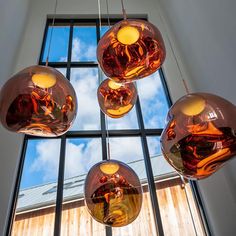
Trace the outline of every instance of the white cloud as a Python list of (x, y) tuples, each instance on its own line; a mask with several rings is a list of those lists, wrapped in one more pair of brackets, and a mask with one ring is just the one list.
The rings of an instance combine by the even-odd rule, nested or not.
[(144, 118), (146, 122), (145, 123), (146, 127), (151, 128), (158, 128), (162, 127), (165, 119), (165, 115), (161, 115), (161, 111), (163, 111), (163, 109), (167, 109), (167, 105), (166, 102), (162, 101), (160, 97), (162, 90), (162, 86), (159, 74), (158, 71), (150, 76), (141, 80), (137, 81), (139, 95), (141, 100), (142, 111)]
[(43, 171), (43, 181), (51, 181), (56, 179), (58, 172), (59, 161), (60, 147), (60, 140), (56, 140), (52, 139), (54, 140), (48, 140), (40, 141), (36, 146), (36, 159), (35, 159), (30, 167), (30, 171), (35, 172), (33, 171), (38, 172)]
[(142, 96), (142, 100), (146, 101), (147, 100), (153, 99), (156, 95), (157, 96), (160, 89), (162, 85), (161, 82), (159, 75), (159, 73), (157, 72), (147, 77), (137, 81), (138, 87), (138, 91), (141, 98)]
[(137, 160), (143, 159), (143, 155), (141, 143), (141, 139), (139, 138), (121, 137), (123, 138), (112, 138), (110, 139), (111, 155), (111, 159), (116, 159), (122, 161), (126, 163), (131, 162)]
[[(93, 139), (77, 145), (67, 140), (66, 150), (65, 169), (65, 178), (67, 178), (87, 173), (87, 172), (92, 165), (101, 160), (101, 143), (100, 139)], [(36, 144), (36, 158), (30, 167), (30, 172), (41, 172), (43, 176), (43, 181), (45, 182), (56, 181), (57, 179), (59, 162), (60, 146), (60, 140), (45, 140), (47, 141), (42, 141)]]
[(95, 45), (91, 45), (85, 44), (87, 43), (82, 41), (77, 37), (76, 36), (73, 40), (72, 45), (72, 61), (80, 61), (82, 57), (85, 60), (92, 60), (92, 58), (96, 58), (96, 47)]
[(60, 57), (59, 62), (66, 62), (67, 60), (67, 56), (63, 57)]
[(66, 152), (65, 173), (65, 178), (67, 178), (87, 173), (89, 169), (90, 168), (97, 162), (101, 160), (101, 143), (100, 139), (91, 139), (90, 141), (82, 143), (77, 145), (71, 142), (67, 141)]
[(97, 69), (92, 69), (81, 68), (77, 69), (72, 69), (71, 74), (71, 82), (74, 87), (77, 94), (78, 106), (77, 117), (72, 128), (73, 130), (78, 129), (87, 129), (92, 130), (90, 129), (95, 129), (95, 130), (100, 128), (100, 118), (99, 114), (100, 110), (98, 104), (97, 98), (98, 78), (97, 73)]

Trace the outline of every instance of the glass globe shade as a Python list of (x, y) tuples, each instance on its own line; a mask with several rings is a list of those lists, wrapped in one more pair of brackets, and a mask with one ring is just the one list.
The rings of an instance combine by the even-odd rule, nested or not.
[(134, 171), (127, 165), (119, 161), (113, 160), (108, 160), (106, 161), (102, 161), (93, 166), (88, 173), (85, 180), (85, 202), (89, 212), (94, 219), (100, 223), (114, 227), (119, 227), (127, 225), (132, 222), (136, 219), (141, 209), (142, 203), (142, 191), (141, 184), (138, 177)]
[(128, 82), (145, 77), (153, 73), (160, 68), (165, 59), (166, 52), (163, 40), (161, 34), (157, 28), (149, 22), (142, 20), (122, 20), (109, 29), (99, 41), (97, 49), (97, 55), (98, 61), (102, 69), (106, 76), (118, 82)]
[(107, 79), (102, 82), (98, 88), (97, 93), (99, 105), (102, 111), (110, 117), (115, 118), (119, 118), (123, 116), (129, 112), (133, 107), (137, 99), (137, 91), (135, 85), (132, 83), (127, 83), (123, 84), (115, 82), (109, 79)]
[(31, 135), (48, 137), (59, 136), (66, 132), (71, 126), (74, 119), (75, 119), (77, 107), (77, 103), (75, 91), (70, 83), (60, 72), (53, 68), (42, 66), (31, 66), (24, 69), (9, 79), (1, 89), (0, 98), (0, 119), (3, 126), (10, 131), (21, 133), (25, 133)]
[(170, 109), (167, 116), (167, 124), (161, 135), (161, 147), (165, 158), (180, 174), (187, 178), (198, 179), (206, 178), (215, 172), (225, 163), (233, 157), (236, 153), (236, 121), (231, 117), (236, 117), (236, 109), (234, 105), (225, 99), (215, 95), (206, 93), (193, 93), (180, 98)]

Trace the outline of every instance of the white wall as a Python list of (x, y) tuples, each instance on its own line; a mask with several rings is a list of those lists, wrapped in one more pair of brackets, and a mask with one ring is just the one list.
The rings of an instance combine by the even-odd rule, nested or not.
[[(20, 47), (20, 43), (24, 30), (24, 26), (27, 14), (28, 6), (28, 0), (8, 0), (4, 1), (0, 1), (0, 63), (0, 89), (3, 84), (14, 72), (13, 68), (14, 68), (16, 56)], [(0, 235), (4, 235), (3, 230), (7, 217), (7, 213), (9, 201), (13, 187), (14, 179), (14, 175), (16, 171), (16, 167), (19, 159), (23, 136), (14, 134), (9, 132), (5, 130), (0, 125), (0, 160), (1, 158), (0, 170)]]
[[(173, 43), (177, 48), (181, 56), (182, 62), (188, 70), (189, 77), (188, 80), (192, 80), (193, 91), (200, 91), (214, 93), (224, 97), (232, 102), (236, 105), (236, 97), (235, 93), (236, 81), (236, 66), (235, 62), (236, 48), (236, 1), (232, 0), (158, 0), (161, 4), (162, 14), (164, 17), (172, 36)], [(209, 178), (199, 182), (200, 189), (202, 194), (213, 231), (213, 235), (232, 236), (236, 234), (236, 226), (235, 222), (236, 214), (236, 160), (233, 160), (224, 167), (221, 171)]]

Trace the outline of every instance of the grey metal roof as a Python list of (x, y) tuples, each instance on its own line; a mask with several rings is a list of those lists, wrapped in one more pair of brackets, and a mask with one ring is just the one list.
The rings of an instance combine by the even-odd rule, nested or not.
[[(27, 211), (33, 209), (44, 207), (55, 204), (56, 198), (56, 193), (57, 183), (48, 183), (43, 185), (42, 185), (20, 190), (18, 198), (17, 207), (17, 212)], [(86, 176), (86, 174), (80, 175), (75, 177), (69, 178), (64, 181), (64, 188), (63, 195), (64, 201), (67, 201), (75, 199), (83, 198), (84, 181)], [(174, 171), (174, 169), (164, 160), (162, 155), (158, 155), (151, 158), (153, 168), (153, 172), (154, 176), (161, 176)], [(143, 159), (127, 163), (137, 174), (142, 182), (146, 182), (146, 172), (144, 163)]]

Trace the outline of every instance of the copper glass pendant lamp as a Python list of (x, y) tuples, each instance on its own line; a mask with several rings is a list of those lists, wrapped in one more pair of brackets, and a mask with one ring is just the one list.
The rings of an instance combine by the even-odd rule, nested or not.
[[(0, 119), (3, 126), (7, 129), (14, 132), (23, 133), (31, 135), (49, 137), (58, 136), (63, 134), (71, 127), (72, 123), (75, 118), (77, 109), (77, 101), (75, 92), (69, 81), (57, 70), (51, 67), (47, 67), (48, 63), (53, 28), (52, 29), (49, 42), (48, 56), (47, 54), (46, 66), (39, 66), (37, 65), (26, 68), (16, 74), (5, 83), (1, 90), (0, 97)], [(54, 28), (55, 14), (56, 14), (57, 0), (56, 1), (54, 15), (52, 26)]]
[(136, 219), (141, 209), (142, 201), (142, 193), (141, 184), (138, 177), (134, 171), (126, 164), (116, 160), (106, 160), (98, 163), (91, 168), (86, 178), (85, 183), (85, 202), (89, 212), (94, 219), (99, 222), (106, 225), (114, 227), (119, 227), (127, 225), (132, 222)]
[(136, 20), (126, 19), (126, 14), (124, 9), (123, 0), (121, 0), (122, 4), (124, 19), (110, 28), (99, 41), (97, 49), (97, 58), (102, 70), (106, 76), (118, 82), (130, 82), (147, 76), (158, 70), (161, 66), (165, 59), (166, 53), (165, 46), (160, 31), (152, 24), (143, 20)]
[(98, 100), (101, 110), (107, 115), (112, 118), (118, 118), (122, 117), (130, 111), (133, 107), (137, 99), (137, 91), (135, 86), (134, 83), (129, 83), (123, 84), (115, 82), (109, 79), (107, 79), (102, 82), (98, 88), (97, 92)]
[(215, 172), (236, 154), (236, 122), (231, 118), (236, 116), (236, 107), (224, 98), (212, 94), (204, 93), (191, 93), (181, 98), (170, 108), (167, 118), (167, 124), (161, 136), (161, 147), (165, 158), (180, 174), (188, 178), (201, 179), (209, 176)]
[(31, 66), (26, 68), (15, 75), (3, 86), (0, 96), (0, 116), (2, 125), (7, 129), (14, 132), (23, 133), (32, 135), (49, 137), (62, 135), (64, 133), (69, 129), (75, 117), (76, 113), (77, 104), (75, 91), (70, 83), (60, 72), (53, 68), (46, 66)]

